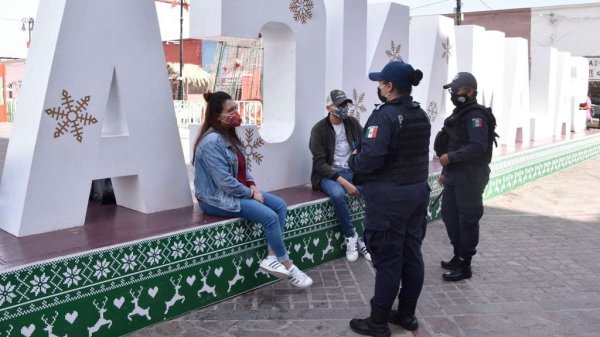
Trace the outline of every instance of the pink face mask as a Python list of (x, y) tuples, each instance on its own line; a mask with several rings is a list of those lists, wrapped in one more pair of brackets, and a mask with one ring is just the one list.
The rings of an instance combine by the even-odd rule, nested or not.
[(232, 128), (240, 126), (242, 121), (241, 115), (236, 111), (229, 115), (228, 115), (224, 121), (222, 119), (223, 124), (224, 124), (229, 127)]

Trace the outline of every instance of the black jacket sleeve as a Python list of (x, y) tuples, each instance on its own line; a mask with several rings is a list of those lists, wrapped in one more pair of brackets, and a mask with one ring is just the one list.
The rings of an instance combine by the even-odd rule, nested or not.
[(339, 175), (336, 171), (332, 169), (331, 165), (327, 163), (327, 156), (326, 152), (327, 142), (327, 135), (325, 130), (320, 129), (317, 124), (311, 131), (311, 135), (309, 145), (309, 147), (313, 157), (313, 165), (316, 171), (321, 177), (336, 180)]

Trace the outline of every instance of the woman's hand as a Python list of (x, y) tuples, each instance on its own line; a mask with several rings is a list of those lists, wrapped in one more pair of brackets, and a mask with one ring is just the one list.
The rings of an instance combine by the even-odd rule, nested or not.
[(254, 185), (253, 184), (250, 188), (252, 189), (254, 193), (252, 198), (255, 200), (261, 202), (259, 203), (264, 203), (264, 197), (259, 189)]

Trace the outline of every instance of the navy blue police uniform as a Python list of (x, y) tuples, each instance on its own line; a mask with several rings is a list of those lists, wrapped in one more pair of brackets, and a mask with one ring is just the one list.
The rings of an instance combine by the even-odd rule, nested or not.
[(365, 203), (364, 239), (376, 270), (376, 276), (374, 296), (371, 300), (371, 318), (377, 321), (387, 321), (402, 280), (402, 288), (399, 293), (399, 311), (404, 303), (410, 303), (412, 315), (423, 285), (424, 269), (421, 246), (426, 230), (426, 217), (429, 198), (428, 176), (429, 146), (431, 127), (427, 115), (410, 96), (406, 95), (380, 105), (370, 116), (364, 128), (364, 135), (360, 151), (349, 158), (349, 165), (355, 174), (354, 179), (357, 184), (362, 184)]
[(493, 130), (491, 115), (484, 106), (479, 105), (476, 101), (469, 101), (454, 109), (453, 114), (444, 121), (444, 129), (448, 130), (449, 135), (447, 152), (449, 164), (443, 168), (442, 174), (444, 178), (444, 190), (442, 200), (442, 217), (446, 227), (448, 235), (454, 250), (454, 256), (465, 260), (469, 267), (469, 278), (471, 257), (476, 254), (476, 250), (479, 240), (479, 222), (484, 212), (482, 198), (484, 190), (488, 182), (490, 173), (489, 164), (491, 160), (493, 141), (488, 137)]

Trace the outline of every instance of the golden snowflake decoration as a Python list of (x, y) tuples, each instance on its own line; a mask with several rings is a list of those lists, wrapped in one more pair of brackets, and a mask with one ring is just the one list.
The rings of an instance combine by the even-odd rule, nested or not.
[(401, 43), (396, 46), (394, 41), (392, 39), (391, 41), (391, 48), (385, 52), (388, 57), (390, 62), (395, 61), (403, 61), (403, 60), (400, 54), (401, 47)]
[(349, 115), (354, 117), (358, 120), (360, 121), (360, 113), (365, 111), (366, 113), (367, 109), (364, 104), (365, 93), (358, 94), (358, 90), (354, 89), (353, 90), (352, 98), (353, 102), (350, 106)]
[(449, 40), (449, 37), (446, 37), (446, 42), (442, 42), (443, 53), (442, 58), (446, 60), (447, 64), (449, 61), (449, 59), (452, 54), (452, 47)]
[(79, 143), (81, 143), (83, 139), (83, 127), (88, 125), (97, 124), (97, 119), (86, 111), (90, 101), (90, 95), (75, 101), (69, 93), (69, 92), (63, 89), (60, 106), (47, 109), (45, 109), (46, 114), (57, 120), (58, 124), (54, 132), (54, 138), (57, 138), (69, 132), (74, 136)]
[(437, 103), (432, 101), (432, 102), (429, 103), (427, 110), (427, 116), (429, 119), (431, 124), (432, 123), (435, 121), (435, 120), (438, 114), (438, 110)]
[(292, 0), (289, 6), (290, 13), (293, 13), (293, 19), (297, 22), (301, 22), (302, 24), (306, 24), (308, 20), (312, 19), (312, 10), (314, 6), (313, 0)]
[(244, 153), (246, 160), (246, 166), (248, 170), (252, 171), (252, 160), (259, 166), (264, 158), (262, 154), (257, 150), (265, 144), (263, 139), (259, 136), (254, 140), (254, 129), (247, 128), (245, 134), (245, 140), (242, 140), (242, 144), (244, 147)]

